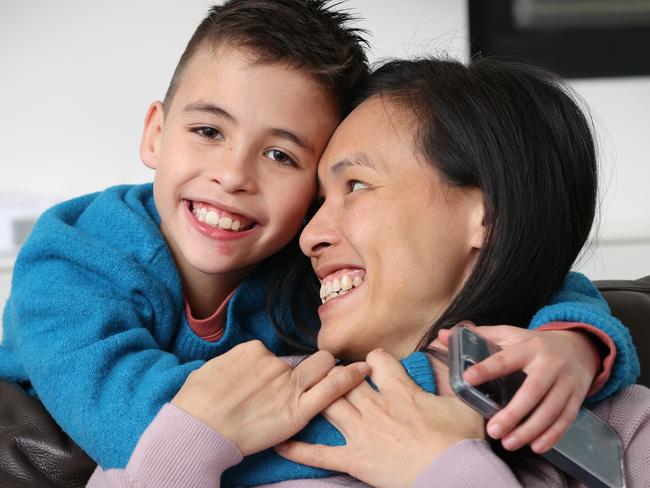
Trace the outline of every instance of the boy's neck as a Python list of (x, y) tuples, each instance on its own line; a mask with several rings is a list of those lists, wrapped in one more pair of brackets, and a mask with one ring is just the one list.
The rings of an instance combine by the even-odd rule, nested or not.
[(181, 276), (183, 287), (183, 292), (185, 299), (189, 305), (192, 315), (196, 319), (202, 319), (212, 316), (215, 312), (231, 293), (253, 270), (253, 267), (217, 275), (203, 273), (195, 270), (190, 273), (181, 271)]

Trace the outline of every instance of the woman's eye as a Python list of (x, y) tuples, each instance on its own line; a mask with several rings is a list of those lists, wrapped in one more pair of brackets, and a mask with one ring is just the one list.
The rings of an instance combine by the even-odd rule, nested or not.
[(368, 188), (366, 184), (356, 180), (354, 180), (349, 183), (350, 188), (350, 192), (355, 192), (355, 191)]
[(282, 165), (289, 166), (295, 166), (295, 163), (292, 158), (282, 151), (277, 149), (272, 149), (264, 152), (265, 156)]
[(204, 126), (206, 127), (201, 127), (194, 129), (194, 133), (195, 132), (204, 138), (213, 139), (223, 138), (222, 133), (217, 129), (213, 127)]

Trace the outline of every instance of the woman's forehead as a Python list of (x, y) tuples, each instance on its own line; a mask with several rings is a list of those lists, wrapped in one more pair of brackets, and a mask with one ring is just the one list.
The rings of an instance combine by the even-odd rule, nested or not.
[(418, 158), (414, 151), (414, 139), (416, 130), (413, 114), (386, 98), (375, 96), (363, 102), (341, 123), (333, 135), (321, 159), (319, 166), (319, 175), (320, 179), (340, 173), (340, 169), (354, 165), (375, 169), (391, 170), (397, 156), (401, 161)]

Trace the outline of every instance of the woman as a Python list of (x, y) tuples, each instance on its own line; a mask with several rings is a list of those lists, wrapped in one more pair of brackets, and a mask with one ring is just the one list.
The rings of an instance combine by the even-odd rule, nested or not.
[[(525, 324), (560, 285), (589, 233), (595, 209), (596, 173), (594, 149), (587, 121), (572, 99), (542, 72), (489, 61), (476, 61), (467, 68), (452, 61), (389, 62), (375, 74), (359, 105), (337, 130), (318, 168), (324, 202), (301, 236), (301, 248), (310, 258), (323, 287), (318, 347), (350, 361), (367, 359), (367, 364), (334, 372), (329, 378), (364, 373), (369, 365), (372, 385), (363, 382), (323, 412), (345, 437), (345, 446), (313, 446), (293, 440), (276, 447), (281, 456), (317, 467), (342, 471), (374, 486), (431, 486), (435, 482), (456, 486), (519, 486), (518, 476), (526, 485), (561, 486), (568, 481), (552, 467), (531, 457), (537, 468), (515, 473), (485, 444), (483, 420), (453, 397), (430, 395), (411, 380), (396, 359), (435, 340), (439, 331), (467, 318), (481, 324)], [(260, 395), (273, 389), (276, 377), (324, 389), (355, 383), (355, 378), (322, 386), (322, 375), (308, 376), (303, 368), (283, 370), (265, 356), (265, 351), (254, 344), (243, 345), (213, 361), (217, 372), (230, 365), (248, 364), (265, 375), (256, 382), (243, 381), (202, 399), (220, 405), (201, 419), (206, 425), (176, 424), (172, 433), (158, 434), (184, 418), (164, 409), (144, 435), (130, 466), (118, 481), (128, 486), (128, 473), (137, 473), (141, 480), (199, 486), (218, 483), (222, 470), (238, 463), (245, 454), (276, 444), (304, 426), (294, 420), (302, 412), (314, 412), (306, 395), (287, 396), (282, 403), (288, 405), (286, 414), (266, 411)], [(650, 399), (646, 389), (634, 388), (598, 405), (595, 410), (623, 434), (630, 485), (650, 476), (642, 461), (643, 448), (650, 440)], [(173, 403), (192, 412), (192, 391), (214, 382), (215, 375), (204, 369), (182, 388)], [(431, 370), (414, 355), (407, 368), (412, 378), (430, 392)], [(288, 482), (286, 486), (361, 484), (341, 476)], [(449, 394), (443, 368), (438, 365), (435, 374), (440, 394)], [(193, 452), (183, 470), (178, 470), (173, 456), (184, 450)], [(328, 353), (318, 353), (308, 361), (332, 364)], [(224, 404), (225, 391), (240, 399), (237, 408)], [(556, 348), (566, 348), (564, 331), (556, 331)], [(534, 332), (519, 330), (509, 332), (519, 340)], [(149, 464), (147, 452), (168, 454)], [(516, 435), (505, 445), (514, 449), (520, 443)], [(194, 477), (180, 481), (173, 477), (190, 472)], [(168, 450), (155, 448), (161, 443), (169, 443)], [(97, 472), (96, 481), (111, 473)]]

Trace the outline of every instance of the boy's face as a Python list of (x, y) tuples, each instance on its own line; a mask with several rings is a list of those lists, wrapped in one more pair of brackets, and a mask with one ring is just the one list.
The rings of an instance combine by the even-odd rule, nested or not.
[(307, 74), (282, 63), (254, 63), (248, 51), (224, 45), (214, 50), (202, 47), (186, 66), (170, 107), (155, 101), (147, 114), (141, 148), (141, 157), (147, 166), (156, 170), (154, 182), (154, 198), (161, 217), (161, 230), (170, 247), (184, 279), (204, 279), (206, 274), (241, 279), (259, 262), (285, 246), (298, 231), (316, 192), (316, 169), (319, 158), (338, 122), (337, 106), (328, 92)]

